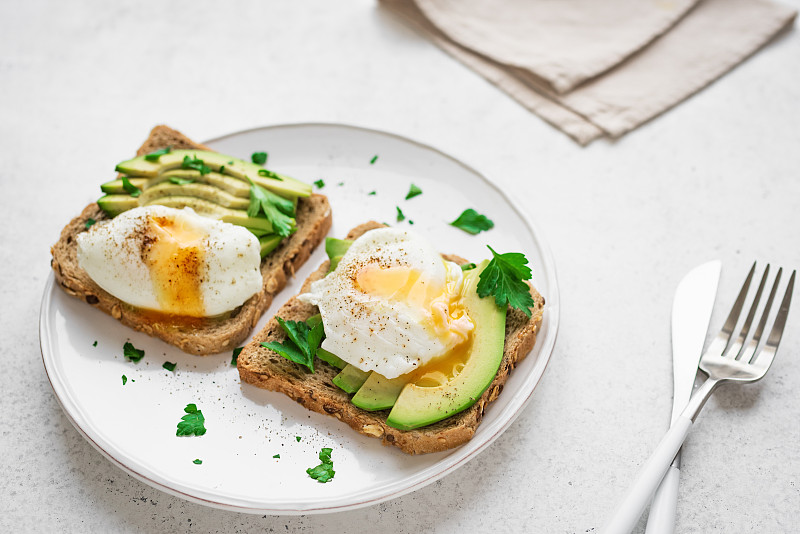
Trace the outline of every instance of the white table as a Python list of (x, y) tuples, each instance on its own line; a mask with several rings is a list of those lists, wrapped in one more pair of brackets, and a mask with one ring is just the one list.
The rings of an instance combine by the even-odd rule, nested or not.
[[(671, 403), (670, 305), (677, 282), (694, 265), (715, 257), (723, 260), (722, 292), (711, 326), (718, 326), (753, 258), (789, 267), (800, 267), (800, 125), (800, 37), (791, 32), (703, 92), (620, 141), (581, 148), (446, 55), (372, 1), (240, 2), (70, 2), (13, 0), (0, 4), (0, 179), (5, 195), (2, 211), (2, 340), (0, 347), (0, 531), (244, 532), (249, 531), (365, 532), (471, 532), (478, 531), (567, 533), (596, 531), (668, 425)], [(529, 407), (503, 436), (470, 464), (435, 484), (397, 500), (352, 512), (307, 517), (261, 517), (214, 510), (170, 496), (127, 476), (100, 455), (72, 427), (55, 400), (40, 360), (37, 329), (40, 300), (49, 271), (49, 249), (64, 224), (97, 195), (97, 185), (109, 177), (108, 162), (126, 159), (154, 124), (167, 123), (200, 140), (255, 126), (304, 121), (341, 122), (390, 131), (428, 143), (468, 163), (513, 192), (544, 232), (556, 256), (562, 293), (562, 324), (553, 359)], [(707, 406), (686, 446), (678, 514), (678, 532), (792, 532), (800, 520), (800, 311), (795, 309), (772, 372), (758, 385), (720, 390)]]

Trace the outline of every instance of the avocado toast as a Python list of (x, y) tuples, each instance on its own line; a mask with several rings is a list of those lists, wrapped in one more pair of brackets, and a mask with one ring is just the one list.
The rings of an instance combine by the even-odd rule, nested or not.
[[(342, 370), (321, 358), (318, 352), (312, 373), (263, 346), (262, 342), (281, 342), (287, 337), (277, 318), (287, 321), (307, 321), (319, 312), (316, 306), (305, 303), (296, 297), (291, 298), (241, 352), (237, 364), (241, 380), (259, 387), (283, 393), (311, 410), (336, 417), (364, 435), (380, 438), (384, 445), (393, 445), (410, 454), (416, 454), (446, 450), (457, 446), (471, 439), (482, 419), (486, 405), (496, 399), (511, 371), (533, 348), (542, 318), (544, 299), (535, 289), (531, 288), (534, 305), (530, 317), (518, 309), (509, 308), (506, 314), (503, 352), (498, 371), (474, 403), (468, 408), (433, 424), (410, 430), (401, 430), (387, 423), (389, 409), (370, 411), (357, 407), (354, 399), (342, 387)], [(329, 271), (330, 262), (326, 261), (304, 283), (301, 294), (308, 292), (312, 282), (322, 279)], [(348, 234), (347, 239), (354, 240), (369, 231), (384, 226), (371, 221), (355, 228)], [(443, 256), (449, 260), (462, 265), (467, 261), (455, 256)], [(356, 378), (356, 386), (361, 386), (364, 380)]]
[[(276, 294), (285, 287), (287, 281), (308, 258), (312, 251), (322, 240), (331, 227), (331, 210), (326, 196), (313, 194), (309, 197), (299, 199), (296, 208), (296, 230), (281, 242), (262, 259), (260, 269), (263, 280), (262, 288), (242, 305), (223, 316), (187, 321), (182, 318), (145, 311), (128, 305), (100, 288), (78, 264), (76, 235), (86, 231), (95, 222), (111, 218), (97, 203), (90, 204), (62, 230), (60, 238), (51, 249), (53, 258), (51, 263), (57, 283), (69, 294), (101, 310), (130, 327), (161, 339), (190, 354), (205, 355), (232, 350), (247, 337)], [(156, 126), (136, 154), (140, 156), (164, 149), (210, 150), (166, 126)]]

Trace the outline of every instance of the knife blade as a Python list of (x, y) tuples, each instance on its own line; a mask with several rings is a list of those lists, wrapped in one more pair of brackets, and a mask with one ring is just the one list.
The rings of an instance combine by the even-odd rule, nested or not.
[[(673, 300), (671, 323), (672, 352), (673, 356), (673, 403), (671, 421), (676, 419), (684, 409), (691, 395), (715, 300), (721, 271), (721, 262), (716, 260), (697, 266), (686, 275), (679, 284)], [(662, 481), (653, 498), (647, 523), (646, 534), (670, 534), (674, 532), (680, 467), (680, 450), (673, 463)]]

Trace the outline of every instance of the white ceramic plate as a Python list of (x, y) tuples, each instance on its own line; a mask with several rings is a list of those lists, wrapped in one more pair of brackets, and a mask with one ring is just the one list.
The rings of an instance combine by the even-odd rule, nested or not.
[[(539, 233), (513, 202), (479, 173), (434, 149), (388, 133), (341, 125), (303, 124), (262, 128), (233, 134), (207, 142), (213, 149), (247, 159), (254, 151), (269, 151), (268, 168), (311, 182), (322, 178), (333, 209), (333, 236), (343, 236), (351, 227), (370, 219), (408, 227), (428, 237), (440, 250), (478, 260), (488, 256), (487, 243), (498, 251), (523, 251), (529, 259), (534, 273), (533, 282), (547, 300), (543, 324), (533, 352), (514, 370), (499, 399), (490, 405), (472, 441), (443, 453), (411, 456), (356, 433), (335, 418), (309, 412), (283, 395), (240, 384), (230, 353), (205, 357), (187, 355), (161, 341), (130, 330), (108, 316), (59, 290), (51, 277), (45, 289), (40, 318), (40, 341), (44, 364), (56, 396), (76, 428), (107, 458), (136, 478), (166, 492), (203, 504), (244, 512), (282, 514), (322, 513), (363, 507), (402, 495), (435, 481), (475, 457), (505, 430), (525, 406), (543, 373), (554, 346), (559, 318), (559, 298), (553, 260)], [(474, 237), (446, 224), (470, 206), (493, 219), (496, 228)], [(207, 433), (201, 437), (175, 437), (176, 426), (187, 403), (196, 403), (206, 418)], [(258, 331), (325, 256), (320, 246), (260, 321)], [(305, 469), (317, 465), (320, 448), (331, 447), (336, 474), (332, 482), (322, 484), (306, 476)], [(123, 359), (122, 346), (128, 340), (147, 355), (136, 365)], [(422, 188), (423, 195), (404, 201), (411, 182)], [(403, 210), (408, 220), (396, 224), (396, 205)], [(161, 368), (165, 361), (178, 363), (174, 373)]]

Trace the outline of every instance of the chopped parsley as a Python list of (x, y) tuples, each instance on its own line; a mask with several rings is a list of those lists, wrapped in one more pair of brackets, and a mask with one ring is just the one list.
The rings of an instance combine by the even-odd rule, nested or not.
[(182, 416), (181, 420), (177, 425), (176, 436), (189, 436), (193, 435), (198, 436), (204, 435), (206, 431), (204, 424), (205, 419), (201, 411), (197, 408), (196, 404), (192, 403), (186, 406), (184, 410), (186, 414)]
[(407, 200), (422, 194), (422, 190), (419, 187), (412, 183), (410, 186), (409, 192), (407, 194), (405, 198)]
[(137, 364), (145, 355), (145, 351), (143, 350), (136, 349), (130, 342), (126, 342), (123, 347), (123, 353), (125, 358)]
[(267, 343), (262, 342), (261, 346), (272, 350), (287, 359), (298, 364), (307, 367), (313, 374), (314, 370), (314, 357), (324, 337), (324, 332), (322, 322), (310, 329), (308, 324), (302, 321), (285, 321), (278, 316), (277, 320), (287, 335), (288, 339), (280, 343), (272, 341)]
[(376, 191), (372, 191), (368, 193), (369, 196), (373, 196), (376, 195)]
[(319, 179), (313, 182), (315, 186), (319, 189), (323, 188), (325, 185), (325, 183), (323, 179)]
[(531, 270), (527, 265), (529, 260), (521, 253), (510, 253), (498, 254), (492, 248), (488, 247), (494, 257), (480, 274), (477, 289), (478, 296), (482, 298), (493, 294), (497, 306), (503, 308), (508, 306), (522, 310), (529, 318), (531, 314), (530, 309), (534, 304), (528, 284), (523, 281), (531, 278)]
[(142, 194), (142, 190), (132, 184), (127, 176), (122, 176), (121, 179), (124, 190), (133, 197), (137, 197)]
[(490, 229), (494, 227), (494, 223), (484, 215), (480, 214), (473, 209), (470, 208), (463, 211), (461, 215), (454, 221), (450, 224), (464, 231), (474, 235)]
[(163, 363), (162, 367), (167, 370), (173, 372), (175, 371), (176, 367), (176, 365), (178, 364), (167, 361)]
[(225, 170), (226, 166), (224, 165), (220, 166), (218, 173), (223, 174)]
[(282, 237), (287, 237), (295, 231), (294, 206), (293, 202), (274, 193), (256, 184), (250, 180), (250, 203), (247, 211), (248, 217), (257, 217), (262, 211), (269, 222), (272, 224), (274, 232)]
[(123, 386), (126, 384), (128, 379), (127, 379), (126, 375), (123, 374), (121, 377), (122, 382)]
[(182, 162), (181, 168), (186, 169), (190, 169), (198, 171), (201, 175), (205, 175), (211, 173), (211, 169), (205, 164), (203, 160), (196, 157), (191, 157), (186, 155)]
[(258, 175), (278, 180), (284, 180), (278, 174), (273, 172), (266, 169), (259, 169), (258, 171)]
[(300, 437), (302, 436), (295, 436), (296, 441), (299, 442), (300, 442), (302, 438)]
[(98, 343), (96, 339), (91, 346), (96, 347)]
[(396, 207), (397, 214), (396, 218), (397, 222), (401, 222), (406, 219), (406, 218), (404, 214), (401, 209), (397, 206)]
[(466, 271), (471, 270), (476, 268), (476, 264), (474, 263), (468, 263), (460, 266), (462, 271)]
[(321, 483), (326, 483), (333, 479), (335, 472), (333, 469), (333, 463), (331, 459), (332, 448), (322, 448), (319, 454), (320, 464), (313, 468), (306, 469), (307, 474), (312, 478)]
[(85, 223), (85, 228), (87, 228), (87, 229), (94, 225), (96, 222), (96, 220), (92, 218), (88, 218), (88, 219)]
[(336, 185), (339, 186), (344, 186), (344, 182), (342, 182), (344, 181), (340, 182)]
[(194, 462), (193, 463), (197, 465), (200, 465), (204, 462), (200, 459), (196, 459), (192, 461)]
[(168, 178), (170, 182), (177, 185), (186, 185), (195, 182), (195, 179), (191, 178), (185, 178), (174, 176), (172, 176)]
[(238, 362), (238, 357), (241, 352), (243, 349), (243, 347), (238, 347), (233, 350), (231, 361), (231, 366), (236, 366)]
[(157, 162), (161, 156), (167, 154), (171, 152), (171, 146), (149, 153), (145, 155), (144, 158), (146, 161)]
[(256, 152), (251, 155), (251, 159), (253, 163), (260, 165), (264, 165), (266, 162), (268, 157), (268, 153), (264, 152)]
[(375, 164), (378, 158), (378, 155), (376, 155), (370, 160), (370, 164)]
[(274, 458), (280, 459), (280, 454), (277, 454), (273, 455), (273, 459)]

